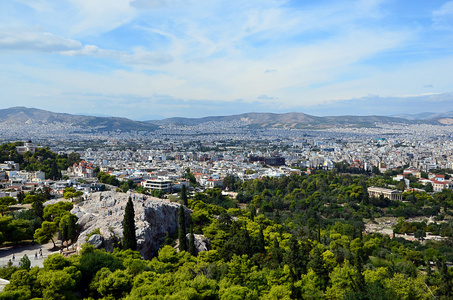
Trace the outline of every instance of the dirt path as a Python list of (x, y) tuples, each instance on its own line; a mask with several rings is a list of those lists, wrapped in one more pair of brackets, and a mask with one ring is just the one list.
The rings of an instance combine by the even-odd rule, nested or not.
[[(26, 254), (31, 262), (31, 267), (36, 266), (43, 267), (43, 262), (46, 257), (54, 253), (59, 253), (59, 250), (51, 250), (53, 247), (53, 243), (52, 242), (43, 245), (39, 244), (17, 247), (8, 247), (0, 248), (0, 266), (8, 265), (10, 259), (14, 266), (18, 266), (21, 258)], [(39, 255), (39, 250), (42, 249), (42, 256)], [(35, 253), (37, 253), (37, 258), (35, 258)], [(12, 259), (14, 254), (14, 260)]]

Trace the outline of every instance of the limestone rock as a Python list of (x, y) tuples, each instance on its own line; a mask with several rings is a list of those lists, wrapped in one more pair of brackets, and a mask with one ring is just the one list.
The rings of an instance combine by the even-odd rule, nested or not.
[[(148, 259), (152, 258), (157, 252), (163, 242), (168, 231), (171, 236), (178, 230), (178, 214), (179, 204), (149, 196), (141, 194), (127, 193), (121, 193), (110, 191), (105, 191), (89, 194), (86, 200), (74, 205), (76, 206), (70, 211), (79, 217), (78, 223), (79, 229), (78, 247), (85, 243), (86, 237), (94, 230), (98, 228), (103, 238), (103, 247), (111, 251), (117, 245), (123, 236), (123, 228), (122, 223), (124, 216), (124, 211), (129, 195), (133, 199), (135, 215), (135, 219), (137, 243), (137, 247), (143, 258)], [(185, 209), (186, 221), (190, 220), (190, 211)]]
[[(206, 237), (204, 235), (198, 234), (194, 234), (194, 242), (197, 255), (199, 252), (206, 251), (210, 250), (210, 240)], [(190, 233), (186, 233), (186, 242), (187, 250), (189, 247)], [(175, 245), (174, 247), (179, 253), (179, 240), (177, 240)]]
[[(210, 250), (210, 240), (206, 237), (204, 235), (198, 234), (194, 234), (194, 242), (197, 255), (199, 252), (206, 251)], [(190, 234), (189, 232), (186, 236), (187, 243), (189, 242), (190, 238)]]
[(93, 234), (88, 240), (87, 242), (92, 245), (93, 245), (95, 249), (98, 249), (102, 247), (104, 239), (102, 235), (98, 234)]

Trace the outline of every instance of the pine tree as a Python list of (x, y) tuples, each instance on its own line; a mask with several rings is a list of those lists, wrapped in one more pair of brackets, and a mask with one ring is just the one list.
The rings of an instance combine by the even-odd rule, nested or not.
[(77, 226), (76, 221), (77, 223), (77, 218), (75, 215), (71, 214), (69, 217), (68, 224), (68, 236), (70, 240), (71, 238), (71, 243), (74, 243), (77, 233)]
[(270, 258), (270, 265), (272, 269), (277, 269), (283, 261), (284, 251), (281, 247), (280, 249), (279, 243), (277, 237), (274, 240), (273, 246), (270, 250), (271, 255)]
[(264, 238), (263, 229), (261, 226), (260, 229), (256, 242), (256, 251), (260, 253), (265, 253), (265, 242)]
[(125, 213), (123, 221), (123, 245), (124, 249), (127, 249), (136, 250), (137, 246), (136, 236), (135, 231), (135, 214), (131, 196), (129, 198), (125, 208)]
[(305, 251), (305, 247), (304, 243), (302, 248), (294, 235), (289, 239), (289, 247), (287, 251), (285, 256), (284, 261), (290, 268), (292, 276), (294, 281), (300, 280), (301, 275), (307, 273), (307, 256)]
[(193, 232), (193, 228), (191, 225), (190, 230), (189, 247), (189, 249), (188, 250), (191, 255), (195, 256), (197, 255), (196, 251), (195, 242), (195, 238)]
[(187, 206), (188, 204), (187, 194), (186, 187), (185, 185), (182, 185), (182, 187), (180, 195), (180, 196), (181, 201), (182, 199), (183, 205)]
[(325, 289), (329, 279), (329, 273), (326, 267), (325, 266), (322, 256), (321, 250), (316, 246), (314, 250), (314, 254), (312, 258), (308, 264), (308, 267), (312, 268), (318, 277), (322, 280), (322, 284), (321, 285), (323, 290)]
[(182, 204), (179, 209), (178, 216), (179, 229), (178, 229), (179, 249), (181, 251), (187, 251), (186, 238), (186, 227), (185, 220), (184, 207)]

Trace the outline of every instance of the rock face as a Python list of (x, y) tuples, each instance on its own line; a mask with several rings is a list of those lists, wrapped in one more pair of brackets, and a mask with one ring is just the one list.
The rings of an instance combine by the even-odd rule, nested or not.
[[(129, 195), (132, 199), (134, 204), (137, 243), (137, 247), (143, 258), (148, 259), (152, 258), (157, 252), (163, 242), (167, 232), (171, 235), (177, 231), (178, 227), (178, 211), (180, 204), (170, 202), (141, 194), (127, 193), (120, 193), (108, 191), (90, 194), (87, 199), (74, 206), (74, 208), (70, 211), (78, 217), (79, 232), (78, 247), (85, 243), (87, 235), (97, 228), (99, 228), (102, 239), (93, 235), (89, 239), (102, 240), (102, 247), (111, 251), (123, 237), (123, 230), (122, 223), (124, 216), (124, 211)], [(187, 222), (190, 217), (190, 211), (186, 209), (185, 212)]]
[(102, 235), (98, 234), (93, 234), (88, 240), (87, 242), (92, 245), (93, 245), (95, 249), (99, 249), (100, 248), (103, 246), (104, 239)]
[[(206, 237), (204, 235), (198, 234), (194, 234), (194, 243), (197, 255), (199, 252), (206, 251), (210, 250), (210, 240)], [(190, 233), (186, 233), (186, 245), (187, 249), (189, 249), (189, 245)], [(179, 251), (179, 239), (177, 239), (174, 248), (178, 253)]]

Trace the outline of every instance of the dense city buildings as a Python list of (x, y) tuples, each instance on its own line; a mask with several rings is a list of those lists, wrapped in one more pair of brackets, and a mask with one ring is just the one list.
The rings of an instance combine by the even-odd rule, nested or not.
[[(453, 145), (450, 126), (418, 125), (395, 125), (377, 124), (377, 128), (340, 128), (315, 131), (292, 129), (253, 129), (234, 126), (230, 123), (212, 122), (214, 123), (191, 126), (162, 125), (156, 132), (135, 132), (130, 133), (108, 132), (101, 135), (85, 135), (78, 141), (69, 131), (65, 136), (63, 127), (60, 135), (54, 135), (52, 139), (47, 139), (45, 130), (33, 137), (37, 145), (28, 140), (16, 150), (21, 153), (26, 149), (31, 153), (40, 147), (49, 147), (53, 152), (66, 153), (79, 152), (83, 160), (62, 172), (66, 180), (60, 181), (45, 180), (42, 174), (20, 171), (14, 162), (6, 161), (1, 165), (0, 177), (5, 191), (9, 189), (12, 196), (17, 190), (18, 185), (28, 189), (37, 184), (49, 184), (62, 188), (81, 179), (95, 178), (96, 174), (95, 169), (124, 182), (131, 180), (147, 189), (170, 191), (179, 189), (182, 184), (189, 184), (183, 179), (189, 169), (200, 187), (223, 187), (223, 179), (229, 175), (241, 180), (269, 177), (287, 176), (294, 172), (308, 172), (312, 169), (321, 169), (330, 170), (334, 168), (354, 173), (383, 173), (389, 170), (402, 169), (401, 173), (393, 178), (395, 182), (405, 180), (409, 188), (409, 182), (406, 177), (413, 176), (423, 185), (430, 183), (435, 191), (453, 188), (453, 183), (440, 175), (422, 179), (421, 172), (427, 173), (431, 170), (453, 169)], [(81, 190), (87, 190), (87, 184), (81, 184)]]

